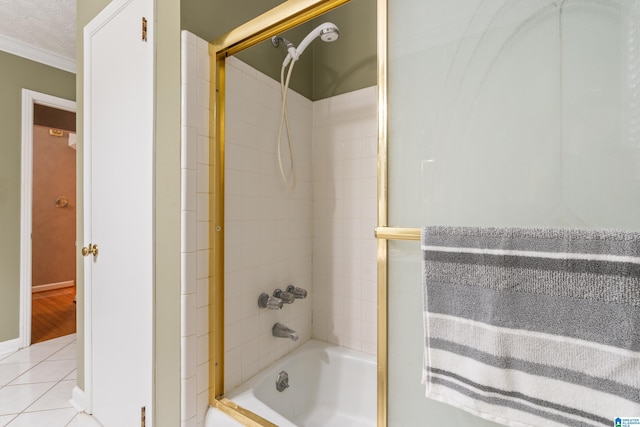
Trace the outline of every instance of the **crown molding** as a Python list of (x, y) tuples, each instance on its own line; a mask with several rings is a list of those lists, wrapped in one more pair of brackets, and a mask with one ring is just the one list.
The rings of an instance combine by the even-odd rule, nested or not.
[(0, 50), (18, 56), (37, 62), (75, 74), (76, 72), (76, 62), (75, 60), (22, 42), (0, 35)]

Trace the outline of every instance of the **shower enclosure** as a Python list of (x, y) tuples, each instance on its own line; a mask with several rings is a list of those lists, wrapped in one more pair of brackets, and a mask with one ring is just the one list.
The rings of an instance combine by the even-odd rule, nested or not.
[[(372, 231), (375, 225), (376, 177), (376, 104), (375, 71), (368, 87), (357, 90), (332, 90), (343, 95), (313, 101), (288, 90), (286, 99), (293, 150), (287, 150), (286, 132), (282, 130), (282, 160), (278, 162), (276, 141), (281, 121), (282, 89), (280, 82), (244, 62), (245, 48), (262, 49), (280, 63), (291, 50), (272, 47), (271, 37), (276, 36), (298, 44), (296, 56), (308, 47), (293, 73), (291, 83), (305, 72), (305, 61), (318, 54), (321, 41), (334, 41), (337, 27), (326, 24), (321, 14), (347, 2), (299, 0), (285, 3), (209, 44), (211, 77), (210, 100), (215, 103), (210, 120), (210, 190), (213, 195), (209, 208), (211, 224), (208, 242), (211, 248), (210, 327), (209, 365), (210, 404), (247, 422), (248, 418), (261, 423), (260, 415), (248, 415), (222, 396), (313, 337), (371, 354), (376, 352), (375, 241)], [(267, 292), (267, 298), (290, 285), (309, 290), (309, 297), (272, 310), (258, 307), (258, 296)], [(272, 327), (279, 323), (294, 331), (297, 340), (275, 337)], [(282, 183), (279, 168), (288, 179), (292, 162), (297, 170), (294, 182)], [(331, 73), (331, 84), (337, 86), (345, 83)], [(339, 42), (327, 44), (327, 49), (339, 49)], [(301, 34), (291, 35), (290, 30), (301, 29)], [(364, 301), (364, 285), (369, 299)], [(291, 8), (301, 10), (291, 15)], [(330, 14), (325, 19), (340, 18)], [(351, 44), (358, 39), (352, 35)]]
[[(420, 247), (415, 229), (424, 225), (599, 228), (634, 230), (640, 229), (639, 165), (640, 72), (639, 42), (640, 4), (636, 1), (610, 0), (573, 0), (549, 1), (487, 0), (453, 2), (404, 0), (378, 3), (386, 13), (379, 28), (386, 29), (384, 18), (388, 18), (387, 49), (383, 49), (388, 77), (388, 197), (382, 208), (379, 236), (387, 239), (381, 250), (388, 255), (388, 425), (440, 425), (490, 426), (496, 424), (425, 398), (421, 378), (423, 333)], [(385, 176), (380, 188), (386, 189)]]

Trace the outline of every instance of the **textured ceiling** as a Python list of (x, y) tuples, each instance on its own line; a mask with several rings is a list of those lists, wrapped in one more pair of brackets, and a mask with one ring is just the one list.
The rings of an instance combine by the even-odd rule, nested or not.
[(75, 59), (76, 15), (76, 0), (0, 0), (0, 35), (62, 56), (71, 59)]

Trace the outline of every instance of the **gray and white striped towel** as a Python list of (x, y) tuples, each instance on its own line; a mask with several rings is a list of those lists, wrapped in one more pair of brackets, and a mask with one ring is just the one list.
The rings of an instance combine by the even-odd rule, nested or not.
[(424, 282), (425, 362), (423, 376), (427, 397), (448, 403), (480, 416), (511, 426), (611, 426), (616, 417), (640, 416), (640, 233), (597, 230), (436, 227), (426, 227), (423, 231)]

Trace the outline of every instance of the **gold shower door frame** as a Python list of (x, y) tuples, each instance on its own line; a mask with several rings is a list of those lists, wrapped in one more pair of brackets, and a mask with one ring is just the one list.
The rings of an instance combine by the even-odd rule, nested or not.
[[(225, 167), (224, 163), (225, 143), (225, 59), (230, 56), (349, 2), (351, 0), (289, 0), (209, 43), (210, 69), (210, 103), (209, 132), (210, 159), (213, 169), (210, 179), (211, 194), (210, 199), (210, 240), (213, 244), (210, 254), (209, 303), (209, 348), (210, 404), (248, 426), (275, 426), (274, 424), (256, 414), (241, 407), (225, 397), (224, 378), (224, 185)], [(372, 231), (378, 239), (377, 254), (378, 295), (377, 340), (377, 426), (387, 427), (388, 382), (387, 335), (387, 240), (395, 239), (414, 240), (419, 239), (419, 229), (388, 227), (387, 222), (387, 20), (387, 0), (375, 0), (377, 4), (378, 78), (378, 219), (376, 229)]]

